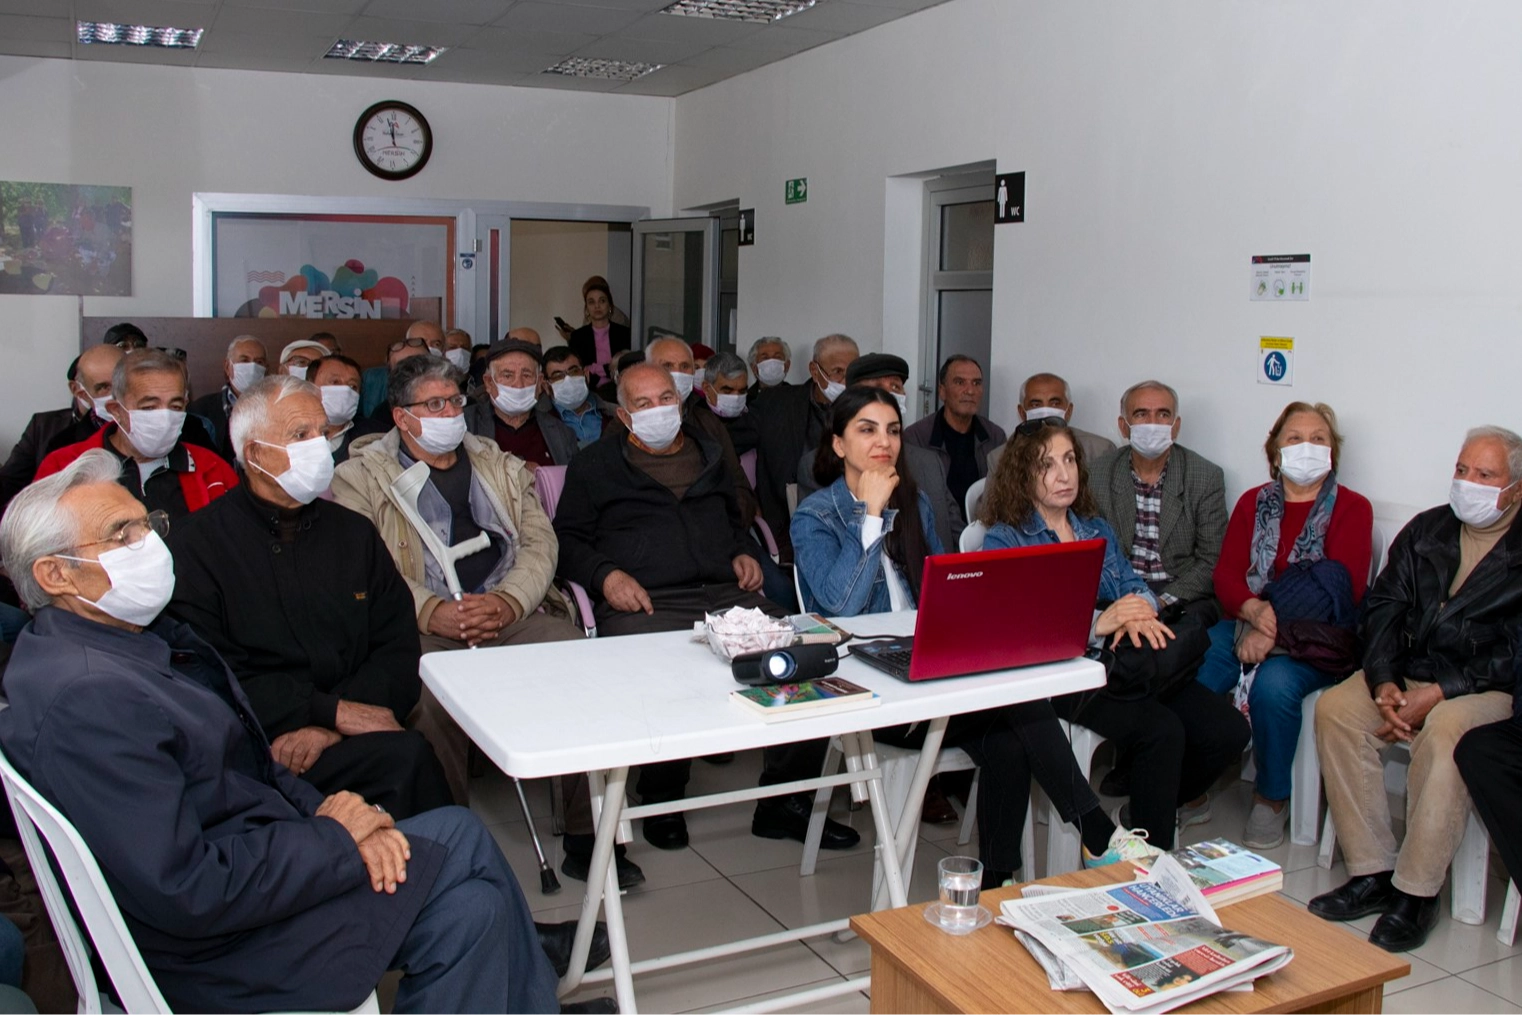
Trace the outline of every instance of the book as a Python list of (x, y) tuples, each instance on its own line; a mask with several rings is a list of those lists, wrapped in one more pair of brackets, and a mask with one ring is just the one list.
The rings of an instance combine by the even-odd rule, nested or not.
[(877, 706), (882, 700), (875, 692), (842, 678), (833, 676), (807, 681), (752, 687), (731, 691), (731, 700), (769, 722), (814, 716), (827, 712), (844, 711)]
[(788, 620), (798, 633), (797, 644), (839, 644), (850, 639), (851, 635), (816, 612), (790, 616)]
[[(1226, 839), (1213, 839), (1174, 849), (1168, 854), (1176, 860), (1205, 897), (1214, 905), (1225, 905), (1281, 890), (1283, 882), (1282, 868), (1277, 864)], [(1147, 861), (1136, 861), (1135, 865), (1142, 874), (1148, 873)]]

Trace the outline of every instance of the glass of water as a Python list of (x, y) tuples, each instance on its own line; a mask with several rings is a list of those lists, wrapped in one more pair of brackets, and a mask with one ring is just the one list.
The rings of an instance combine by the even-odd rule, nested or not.
[(975, 857), (954, 856), (941, 859), (938, 864), (939, 904), (935, 906), (936, 922), (942, 929), (954, 934), (966, 934), (986, 924), (990, 915), (986, 909), (979, 905), (983, 866)]

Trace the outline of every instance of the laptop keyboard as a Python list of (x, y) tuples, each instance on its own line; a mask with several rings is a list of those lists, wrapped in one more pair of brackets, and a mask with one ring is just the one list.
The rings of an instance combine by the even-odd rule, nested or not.
[(912, 652), (905, 650), (886, 650), (872, 653), (875, 657), (891, 667), (907, 672), (910, 664)]
[(912, 651), (912, 639), (901, 639), (886, 643), (851, 645), (848, 651), (871, 665), (901, 680), (908, 681)]

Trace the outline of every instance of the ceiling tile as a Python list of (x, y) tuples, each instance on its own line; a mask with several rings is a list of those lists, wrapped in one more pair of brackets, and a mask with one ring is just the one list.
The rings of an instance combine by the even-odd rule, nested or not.
[(180, 66), (192, 66), (197, 56), (196, 50), (126, 45), (96, 45), (75, 46), (76, 58), (104, 62), (115, 62)]
[(733, 20), (657, 14), (644, 17), (619, 33), (630, 37), (672, 42), (697, 43), (707, 46), (727, 44), (762, 30), (765, 26), (756, 23)]
[(903, 16), (903, 11), (888, 8), (850, 3), (845, 0), (832, 0), (788, 17), (785, 21), (786, 27), (851, 33), (865, 30)]
[(726, 76), (723, 71), (686, 66), (668, 66), (641, 77), (616, 89), (619, 93), (674, 96), (714, 83)]
[(302, 72), (308, 69), (314, 58), (302, 56), (284, 56), (260, 52), (246, 53), (238, 51), (207, 51), (199, 54), (196, 63), (196, 67), (286, 72)]
[(486, 25), (503, 16), (513, 4), (511, 0), (428, 0), (424, 3), (417, 0), (371, 0), (365, 10), (366, 16), (386, 18), (401, 18), (464, 25)]
[[(896, 9), (905, 13), (928, 8), (947, 2), (947, 0), (848, 0), (852, 3), (880, 7)], [(831, 0), (832, 4), (837, 0)]]
[(0, 54), (18, 56), (61, 58), (72, 57), (73, 43), (52, 41), (20, 39), (5, 35), (0, 37)]
[(70, 6), (67, 0), (51, 0), (51, 2), (38, 2), (38, 0), (0, 0), (0, 15), (10, 14), (47, 17), (72, 18)]
[(345, 37), (363, 41), (372, 41), (412, 45), (453, 46), (461, 44), (477, 30), (472, 26), (390, 19), (362, 16), (355, 19), (345, 31), (350, 34)]
[(356, 15), (364, 8), (368, 0), (223, 0), (223, 9), (234, 7), (246, 7)]
[(0, 15), (0, 39), (8, 42), (12, 40), (34, 42), (72, 43), (74, 35), (74, 25), (69, 19), (54, 17), (37, 17), (17, 15)]
[(779, 58), (809, 49), (843, 37), (843, 33), (788, 28), (784, 26), (772, 25), (729, 44), (733, 47), (775, 54)]
[(728, 47), (714, 47), (680, 62), (685, 66), (727, 71), (730, 75), (742, 73), (775, 61), (778, 57), (759, 50), (745, 50)]
[(662, 64), (678, 63), (711, 47), (702, 43), (687, 43), (631, 38), (621, 34), (606, 37), (577, 50), (573, 55), (591, 58)]
[(246, 58), (265, 56), (272, 60), (287, 63), (291, 61), (309, 62), (313, 59), (321, 58), (331, 47), (333, 38), (326, 35), (276, 35), (225, 33), (219, 31), (206, 35), (198, 48), (199, 52), (223, 55), (236, 54)]
[(485, 76), (481, 80), (489, 78), (518, 77), (539, 72), (560, 58), (553, 55), (456, 48), (448, 51), (423, 68), (420, 78), (426, 80), (441, 79), (460, 80), (455, 74), (477, 74)]
[(189, 29), (210, 27), (215, 14), (215, 7), (183, 0), (74, 0), (74, 15), (80, 20), (134, 24)]
[(321, 58), (313, 61), (308, 69), (308, 73), (343, 75), (401, 80), (411, 80), (417, 76), (423, 65), (387, 63), (355, 60)]
[(627, 82), (606, 79), (573, 77), (562, 75), (540, 73), (524, 77), (523, 84), (532, 87), (547, 87), (568, 90), (598, 92), (610, 92)]
[(512, 10), (494, 24), (505, 29), (584, 34), (600, 36), (624, 29), (641, 18), (640, 12), (531, 1), (514, 4)]
[(509, 52), (530, 52), (566, 55), (596, 40), (597, 36), (582, 34), (571, 34), (555, 32), (513, 31), (492, 26), (479, 29), (467, 39), (465, 45), (473, 49)]
[(672, 0), (568, 0), (565, 5), (651, 13), (669, 6)]
[(215, 36), (224, 34), (282, 36), (295, 35), (328, 36), (330, 41), (337, 38), (355, 19), (347, 14), (326, 12), (312, 12), (224, 6), (203, 41), (204, 46)]

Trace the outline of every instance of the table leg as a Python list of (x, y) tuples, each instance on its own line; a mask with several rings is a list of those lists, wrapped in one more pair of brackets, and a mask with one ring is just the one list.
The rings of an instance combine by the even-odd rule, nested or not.
[[(949, 718), (943, 716), (930, 721), (923, 744), (893, 838), (894, 873), (899, 886), (899, 896), (907, 900), (907, 887), (910, 877), (904, 866), (912, 854), (911, 847), (917, 834), (924, 795), (933, 772)], [(884, 886), (888, 891), (888, 900), (894, 907), (906, 905), (907, 901), (894, 901), (892, 881), (887, 878), (888, 868), (884, 865), (885, 879)], [(875, 749), (871, 748), (871, 732), (865, 731), (858, 735), (863, 741), (864, 755), (870, 751), (874, 766), (876, 762)], [(884, 908), (883, 893), (881, 889), (874, 895), (873, 910)], [(881, 785), (875, 781), (871, 785)]]
[[(903, 881), (901, 863), (897, 853), (895, 833), (886, 802), (878, 761), (869, 731), (857, 734), (863, 770), (876, 773), (876, 777), (869, 779), (866, 784), (877, 836), (877, 855), (883, 874), (883, 886), (887, 894), (888, 904), (895, 908), (907, 905), (907, 896)], [(882, 891), (874, 893), (873, 910), (884, 908)]]
[(577, 987), (582, 981), (599, 910), (605, 907), (617, 998), (621, 1012), (636, 1013), (626, 935), (613, 856), (617, 830), (625, 797), (627, 767), (588, 773), (592, 803), (597, 829), (587, 882), (587, 888), (573, 946), (568, 972), (561, 982), (559, 991), (562, 996)]

